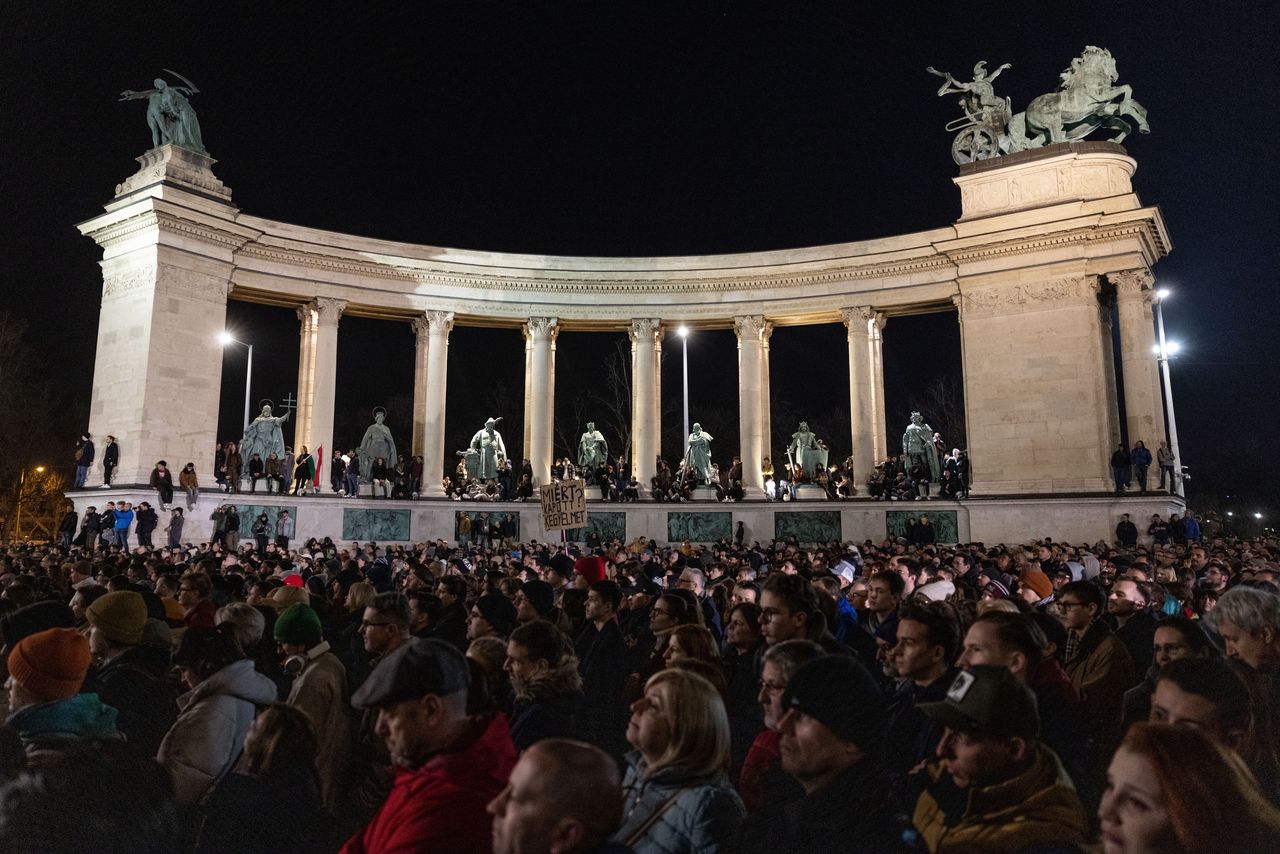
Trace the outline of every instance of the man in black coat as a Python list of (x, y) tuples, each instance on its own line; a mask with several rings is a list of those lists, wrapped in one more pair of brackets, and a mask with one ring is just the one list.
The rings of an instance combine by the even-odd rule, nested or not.
[(436, 594), (443, 604), (438, 620), (431, 626), (431, 636), (446, 641), (465, 653), (468, 645), (467, 634), (468, 613), (465, 604), (467, 588), (466, 581), (460, 576), (445, 576), (439, 579), (436, 589)]
[(626, 648), (616, 615), (622, 600), (621, 590), (615, 582), (606, 579), (592, 584), (589, 589), (586, 604), (586, 622), (575, 641), (584, 696), (578, 715), (576, 729), (582, 739), (601, 748), (616, 758), (620, 758), (630, 748), (625, 738), (630, 711), (622, 699), (624, 684), (628, 673)]

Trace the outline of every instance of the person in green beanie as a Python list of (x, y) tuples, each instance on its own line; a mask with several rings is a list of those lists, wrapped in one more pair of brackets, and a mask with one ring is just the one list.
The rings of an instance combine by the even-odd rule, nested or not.
[(141, 758), (153, 759), (164, 736), (177, 718), (176, 699), (181, 690), (168, 678), (169, 656), (166, 649), (142, 643), (149, 615), (143, 595), (132, 591), (115, 591), (99, 597), (86, 610), (86, 619), (90, 627), (88, 640), (90, 651), (100, 665), (88, 678), (87, 686), (97, 693), (105, 703), (118, 711), (116, 727), (126, 736), (128, 751)]
[(346, 669), (324, 638), (318, 613), (308, 605), (299, 603), (289, 607), (280, 614), (274, 625), (274, 636), (285, 659), (285, 668), (295, 675), (287, 703), (306, 712), (314, 724), (319, 743), (317, 766), (323, 802), (327, 809), (335, 808), (351, 748), (351, 729), (348, 717)]

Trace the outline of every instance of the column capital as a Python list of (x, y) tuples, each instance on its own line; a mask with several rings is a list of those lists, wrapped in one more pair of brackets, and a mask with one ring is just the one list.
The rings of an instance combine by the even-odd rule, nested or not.
[(557, 318), (551, 317), (531, 317), (524, 325), (525, 335), (535, 341), (544, 340), (554, 340), (558, 331)]
[(323, 324), (337, 324), (343, 311), (348, 303), (344, 300), (325, 297), (318, 297), (312, 300), (311, 307), (315, 312), (317, 321)]
[(765, 322), (762, 315), (744, 315), (734, 317), (735, 333), (740, 341), (752, 338), (759, 342)]
[(1152, 287), (1154, 283), (1154, 276), (1148, 268), (1137, 269), (1107, 273), (1106, 278), (1116, 289), (1117, 298), (1121, 300), (1144, 298), (1149, 301), (1152, 296)]
[(448, 335), (453, 326), (454, 320), (454, 313), (451, 311), (435, 310), (430, 310), (423, 313), (429, 327), (430, 334)]
[(410, 320), (410, 324), (417, 338), (421, 339), (427, 335), (429, 330), (429, 323), (425, 313), (414, 317)]
[(855, 331), (861, 334), (867, 334), (869, 330), (869, 322), (874, 319), (876, 313), (871, 306), (844, 307), (840, 311), (843, 322), (851, 332)]
[(763, 345), (766, 349), (769, 347), (770, 338), (774, 328), (773, 322), (766, 320), (763, 324), (761, 333), (761, 337)]
[(878, 333), (883, 330), (887, 323), (887, 315), (885, 312), (875, 311), (872, 318), (875, 329)]
[(636, 318), (631, 320), (628, 332), (629, 337), (634, 345), (639, 339), (654, 341), (661, 331), (661, 320), (657, 318)]
[(314, 307), (310, 302), (302, 305), (295, 307), (295, 314), (301, 323), (305, 325), (313, 319), (313, 311)]

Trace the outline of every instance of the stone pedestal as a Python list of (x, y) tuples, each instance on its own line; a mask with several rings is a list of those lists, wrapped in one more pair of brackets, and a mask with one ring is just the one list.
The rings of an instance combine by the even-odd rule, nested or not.
[(715, 487), (704, 485), (698, 485), (692, 491), (692, 501), (699, 502), (717, 502), (717, 497)]
[(589, 501), (599, 501), (603, 500), (602, 489), (598, 486), (586, 486), (584, 490), (585, 499)]
[(827, 500), (827, 494), (825, 489), (818, 485), (805, 483), (796, 485), (794, 500), (799, 501), (820, 501)]

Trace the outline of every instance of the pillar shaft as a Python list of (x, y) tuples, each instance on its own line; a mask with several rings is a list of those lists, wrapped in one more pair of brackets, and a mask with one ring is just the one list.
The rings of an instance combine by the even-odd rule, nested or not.
[(661, 322), (655, 318), (632, 319), (629, 331), (633, 351), (635, 403), (632, 413), (634, 443), (636, 460), (635, 469), (637, 479), (646, 493), (650, 488), (652, 479), (656, 472), (656, 458), (658, 446), (658, 427), (653, 401), (657, 387), (655, 373), (656, 339), (661, 333)]
[(530, 401), (528, 407), (531, 424), (530, 428), (529, 455), (533, 472), (533, 484), (537, 486), (549, 483), (552, 447), (551, 434), (553, 402), (551, 385), (552, 379), (552, 343), (557, 322), (555, 318), (536, 317), (529, 319), (526, 325), (527, 334), (531, 344), (530, 377)]
[(760, 421), (761, 443), (760, 452), (761, 460), (755, 461), (762, 467), (764, 457), (772, 458), (771, 405), (770, 366), (770, 341), (773, 328), (773, 323), (766, 321), (763, 326), (761, 341), (762, 345), (762, 351), (760, 369)]
[(293, 444), (294, 448), (310, 441), (309, 435), (313, 398), (313, 383), (316, 341), (316, 320), (314, 304), (309, 303), (296, 309), (296, 314), (299, 319), (299, 364), (296, 397), (296, 410), (294, 414)]
[[(322, 484), (326, 480), (332, 455), (338, 337), (338, 325), (346, 301), (329, 298), (317, 298), (310, 303), (311, 321), (309, 369), (306, 385), (308, 410), (305, 421), (300, 421), (301, 438), (296, 438), (294, 451), (299, 456), (303, 445), (315, 457)], [(300, 391), (300, 408), (303, 395)]]
[(427, 311), (425, 315), (428, 325), (427, 393), (424, 417), (424, 457), (423, 492), (428, 497), (443, 498), (443, 477), (446, 470), (444, 455), (445, 429), (445, 409), (448, 359), (448, 337), (453, 325), (453, 312), (443, 311)]
[(739, 352), (739, 391), (740, 455), (743, 466), (743, 488), (749, 497), (758, 497), (764, 492), (760, 465), (761, 455), (761, 364), (763, 348), (762, 339), (764, 320), (760, 315), (737, 316), (734, 320)]
[(524, 375), (523, 420), (521, 453), (523, 458), (531, 459), (530, 433), (532, 424), (532, 394), (531, 377), (533, 344), (529, 334), (528, 326), (524, 325), (521, 330), (525, 342), (524, 361)]
[(873, 363), (871, 329), (875, 321), (875, 312), (870, 306), (842, 309), (842, 316), (847, 328), (852, 455), (855, 479), (865, 483), (878, 459), (875, 448), (875, 394), (873, 390)]
[[(661, 368), (662, 364), (663, 334), (660, 332), (655, 335), (654, 364), (654, 389), (652, 398), (653, 422), (655, 432), (654, 449), (655, 456), (660, 456), (662, 452), (661, 439), (661, 415), (662, 383)], [(656, 463), (654, 470), (656, 474)]]
[(1157, 446), (1164, 433), (1157, 357), (1153, 352), (1155, 345), (1154, 322), (1152, 312), (1154, 278), (1148, 270), (1131, 270), (1106, 276), (1116, 287), (1117, 312), (1119, 328), (1121, 365), (1124, 389), (1126, 439), (1130, 448), (1140, 440), (1149, 448)]
[(412, 452), (415, 456), (424, 454), (425, 413), (427, 394), (427, 382), (429, 343), (428, 324), (425, 315), (413, 319), (412, 324), (415, 335), (414, 382), (413, 389), (413, 421)]
[(882, 312), (874, 312), (869, 326), (871, 374), (873, 410), (872, 416), (873, 454), (876, 461), (885, 459), (888, 453), (884, 391), (883, 360), (883, 330), (888, 317)]

